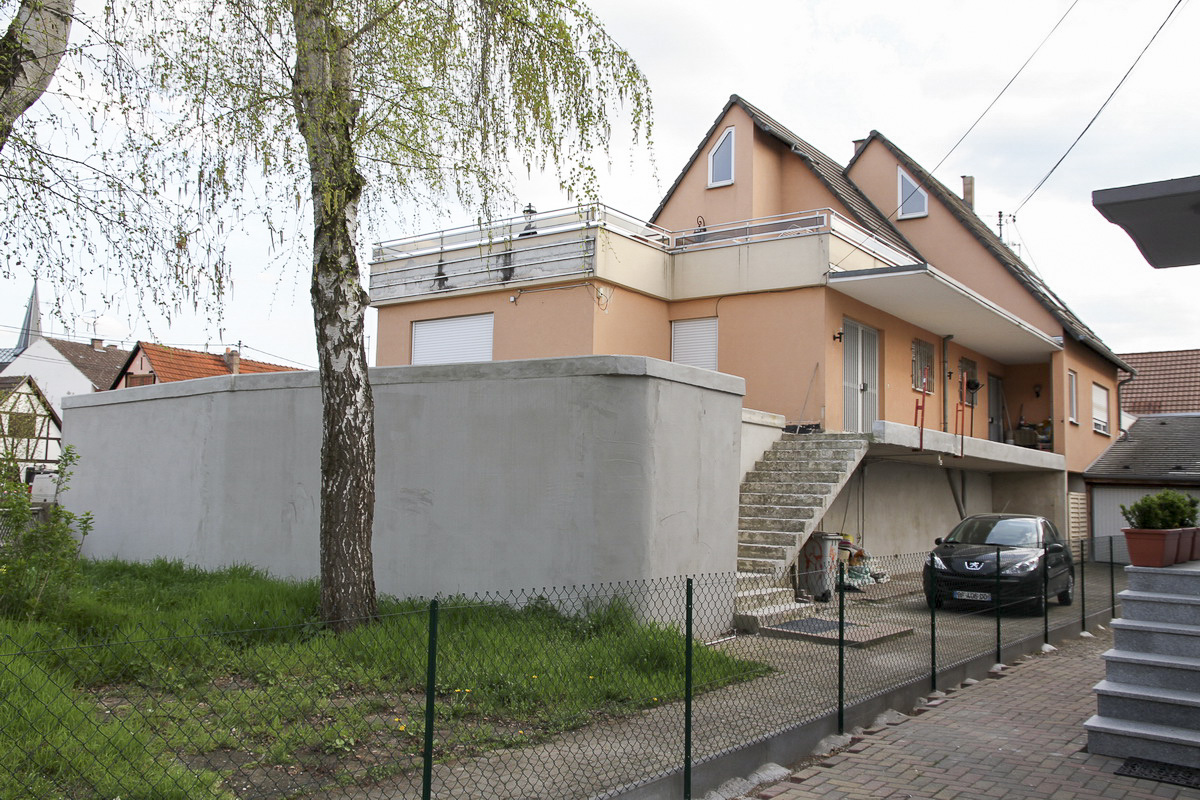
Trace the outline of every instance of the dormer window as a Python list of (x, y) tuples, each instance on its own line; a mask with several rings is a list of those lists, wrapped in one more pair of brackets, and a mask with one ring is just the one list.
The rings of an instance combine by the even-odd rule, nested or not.
[(725, 130), (709, 153), (709, 188), (731, 185), (734, 181), (734, 159), (735, 129), (731, 127)]
[(898, 168), (898, 219), (924, 217), (928, 215), (928, 195), (925, 190), (920, 187), (918, 183), (902, 170)]

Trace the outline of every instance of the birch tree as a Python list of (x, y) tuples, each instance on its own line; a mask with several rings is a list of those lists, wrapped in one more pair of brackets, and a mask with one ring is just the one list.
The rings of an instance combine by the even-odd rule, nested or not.
[(133, 40), (153, 59), (147, 99), (161, 110), (155, 127), (136, 148), (159, 160), (177, 181), (191, 182), (206, 208), (215, 208), (253, 189), (264, 228), (280, 242), (297, 219), (310, 215), (311, 292), (323, 406), (320, 511), (321, 616), (337, 629), (347, 629), (377, 614), (371, 543), (375, 495), (373, 407), (364, 346), (364, 314), (369, 302), (360, 280), (359, 219), (394, 208), (397, 200), (432, 202), (449, 197), (489, 214), (506, 195), (512, 163), (528, 169), (555, 168), (563, 184), (585, 194), (593, 189), (593, 153), (605, 154), (614, 118), (629, 124), (634, 139), (647, 134), (651, 100), (643, 74), (578, 0), (221, 0), (162, 5), (149, 0), (121, 0), (108, 17), (114, 39)]
[(74, 0), (22, 0), (4, 36), (0, 40), (0, 152), (4, 148), (18, 118), (40, 99), (52, 79), (68, 43), (74, 7)]

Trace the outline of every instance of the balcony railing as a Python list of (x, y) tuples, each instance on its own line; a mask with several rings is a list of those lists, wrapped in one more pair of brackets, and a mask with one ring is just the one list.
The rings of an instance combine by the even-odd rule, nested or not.
[(676, 254), (790, 238), (830, 234), (890, 265), (912, 263), (913, 257), (883, 241), (831, 209), (826, 208), (700, 227), (681, 231), (669, 231), (600, 204), (521, 216), (377, 243), (373, 251), (371, 277), (372, 300), (379, 301), (499, 285), (519, 281), (566, 277), (594, 272), (596, 231), (602, 229), (666, 253)]

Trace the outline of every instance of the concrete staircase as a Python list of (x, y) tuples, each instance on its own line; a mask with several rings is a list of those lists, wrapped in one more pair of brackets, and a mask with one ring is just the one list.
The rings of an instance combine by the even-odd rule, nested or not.
[(1107, 678), (1095, 686), (1098, 713), (1087, 721), (1088, 752), (1119, 757), (1134, 757), (1200, 769), (1200, 562), (1195, 561), (1166, 568), (1126, 567), (1130, 587), (1120, 594), (1123, 617), (1112, 621), (1115, 647), (1104, 654)]
[(786, 434), (768, 450), (742, 483), (738, 541), (738, 577), (735, 624), (740, 629), (755, 632), (762, 626), (804, 616), (807, 605), (796, 604), (789, 579), (789, 571), (807, 537), (815, 528), (867, 452), (870, 437), (864, 434), (813, 433), (809, 434)]

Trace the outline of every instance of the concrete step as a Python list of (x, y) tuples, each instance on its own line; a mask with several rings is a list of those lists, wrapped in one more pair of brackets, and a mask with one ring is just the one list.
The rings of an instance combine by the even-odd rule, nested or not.
[(772, 531), (745, 531), (739, 533), (738, 539), (740, 544), (762, 544), (789, 547), (797, 547), (800, 542), (800, 535), (792, 532)]
[(754, 465), (757, 470), (780, 470), (815, 472), (846, 472), (849, 468), (850, 460), (818, 460), (805, 458), (794, 454), (780, 453), (776, 451), (769, 451)]
[(757, 544), (747, 544), (739, 541), (737, 549), (737, 555), (739, 559), (753, 559), (777, 561), (781, 563), (787, 556), (787, 548), (780, 546)]
[(856, 444), (863, 447), (868, 446), (872, 438), (869, 434), (842, 433), (838, 432), (817, 432), (804, 434), (792, 433), (784, 433), (779, 442), (811, 442), (846, 444)]
[(784, 577), (771, 574), (752, 572), (738, 572), (736, 579), (736, 591), (772, 588), (786, 588)]
[(762, 588), (743, 590), (738, 592), (735, 599), (735, 612), (746, 614), (766, 608), (789, 604), (794, 602), (794, 592), (788, 588), (774, 587), (776, 588)]
[(1145, 722), (1187, 729), (1200, 732), (1200, 691), (1187, 691), (1169, 690), (1103, 680), (1092, 689), (1097, 695), (1097, 711), (1099, 716), (1136, 722)]
[(781, 531), (797, 533), (804, 533), (809, 520), (801, 518), (791, 518), (751, 516), (739, 516), (739, 530), (754, 531)]
[(846, 461), (857, 458), (860, 449), (851, 446), (841, 447), (835, 443), (819, 442), (801, 442), (793, 440), (779, 442), (772, 448), (772, 452), (800, 454), (808, 458)]
[(746, 481), (751, 483), (762, 482), (800, 484), (837, 484), (842, 481), (844, 473), (840, 471), (804, 471), (782, 469), (767, 470), (757, 469), (747, 473)]
[(1120, 650), (1137, 652), (1200, 658), (1200, 624), (1191, 624), (1169, 623), (1126, 618), (1118, 618), (1111, 621), (1111, 627), (1114, 633), (1114, 647)]
[(1200, 683), (1200, 658), (1142, 653), (1113, 648), (1102, 655), (1106, 662), (1106, 675), (1108, 680), (1120, 683), (1183, 691), (1193, 691)]
[(739, 556), (737, 560), (737, 569), (738, 573), (751, 573), (760, 574), (768, 576), (778, 576), (782, 574), (784, 566), (781, 562), (773, 559), (751, 558), (744, 558)]
[(743, 490), (740, 495), (740, 502), (744, 505), (814, 506), (821, 504), (825, 501), (827, 495), (807, 493), (769, 492), (747, 491)]
[(1122, 616), (1127, 619), (1191, 624), (1200, 619), (1200, 595), (1192, 595), (1153, 593), (1126, 589), (1118, 594), (1121, 601)]
[(761, 627), (775, 625), (795, 619), (800, 619), (811, 615), (815, 610), (815, 604), (801, 604), (792, 602), (760, 608), (751, 613), (734, 613), (734, 625), (737, 629), (753, 633), (757, 633)]
[(1183, 728), (1144, 722), (1136, 722), (1095, 715), (1085, 722), (1084, 726), (1088, 733), (1088, 753), (1124, 758), (1135, 757), (1194, 768), (1200, 768), (1200, 733)]
[(802, 479), (796, 479), (776, 473), (748, 473), (747, 478), (742, 485), (742, 493), (767, 493), (808, 494), (826, 497), (832, 492), (835, 484), (831, 482), (819, 482)]
[(810, 519), (815, 515), (815, 509), (809, 505), (751, 505), (743, 503), (740, 507), (739, 514), (741, 518)]
[[(1156, 568), (1129, 566), (1125, 567), (1129, 589), (1139, 592), (1200, 596), (1200, 563), (1194, 561), (1163, 568)], [(1100, 553), (1105, 553), (1103, 544)]]

